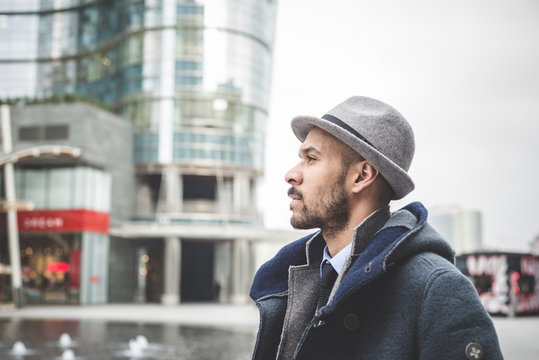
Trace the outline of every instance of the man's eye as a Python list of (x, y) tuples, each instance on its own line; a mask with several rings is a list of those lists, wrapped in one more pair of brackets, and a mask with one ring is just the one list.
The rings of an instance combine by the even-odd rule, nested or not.
[(307, 162), (310, 162), (316, 160), (315, 158), (311, 156), (307, 156)]

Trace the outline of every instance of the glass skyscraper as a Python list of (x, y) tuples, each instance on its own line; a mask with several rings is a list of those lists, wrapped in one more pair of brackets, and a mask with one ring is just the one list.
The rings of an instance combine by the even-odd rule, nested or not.
[[(132, 123), (135, 188), (133, 195), (135, 207), (124, 223), (112, 224), (111, 256), (131, 249), (134, 257), (147, 259), (148, 251), (160, 259), (160, 271), (165, 279), (159, 291), (167, 302), (176, 303), (180, 292), (188, 297), (194, 290), (178, 291), (176, 281), (187, 284), (190, 276), (183, 274), (176, 280), (174, 272), (182, 273), (184, 262), (194, 258), (212, 258), (206, 294), (197, 297), (204, 300), (210, 292), (221, 291), (217, 296), (226, 300), (245, 292), (245, 279), (235, 280), (245, 269), (235, 263), (248, 256), (254, 235), (247, 241), (239, 241), (236, 229), (229, 236), (219, 230), (219, 238), (200, 228), (245, 228), (262, 224), (256, 205), (257, 185), (263, 173), (264, 133), (268, 113), (276, 8), (275, 0), (0, 0), (0, 100), (30, 102), (41, 99), (59, 101), (81, 96), (104, 106)], [(134, 288), (145, 286), (148, 279), (134, 279)], [(223, 260), (223, 254), (232, 254), (230, 259)], [(217, 279), (224, 268), (224, 279)], [(142, 266), (137, 259), (133, 267)]]

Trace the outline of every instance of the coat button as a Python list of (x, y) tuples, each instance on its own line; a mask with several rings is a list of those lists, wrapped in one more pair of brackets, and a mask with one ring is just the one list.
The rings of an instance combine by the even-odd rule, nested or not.
[(352, 313), (348, 313), (350, 314), (345, 315), (343, 322), (345, 329), (349, 331), (353, 331), (357, 329), (359, 326), (359, 318), (356, 314)]
[(467, 359), (472, 360), (478, 360), (483, 358), (484, 354), (484, 349), (482, 345), (478, 343), (474, 342), (470, 342), (466, 347), (465, 351)]
[(372, 268), (372, 262), (368, 264), (364, 269), (365, 273), (367, 273), (367, 274), (371, 272)]

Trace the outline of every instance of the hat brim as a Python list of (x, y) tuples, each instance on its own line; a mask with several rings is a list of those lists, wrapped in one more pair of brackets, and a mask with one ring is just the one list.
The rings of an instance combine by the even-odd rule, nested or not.
[(296, 137), (303, 143), (312, 128), (317, 127), (329, 133), (347, 145), (363, 157), (375, 167), (389, 184), (393, 191), (393, 200), (401, 199), (413, 190), (415, 186), (411, 178), (407, 172), (373, 147), (346, 130), (337, 125), (323, 119), (313, 116), (298, 116), (292, 119), (291, 124), (292, 129)]

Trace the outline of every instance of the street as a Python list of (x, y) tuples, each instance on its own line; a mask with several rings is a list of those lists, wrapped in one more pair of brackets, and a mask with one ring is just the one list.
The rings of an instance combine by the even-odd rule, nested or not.
[(539, 316), (531, 316), (529, 317), (522, 317), (512, 318), (496, 317), (493, 319), (497, 330), (501, 346), (505, 359), (534, 360), (539, 359)]

